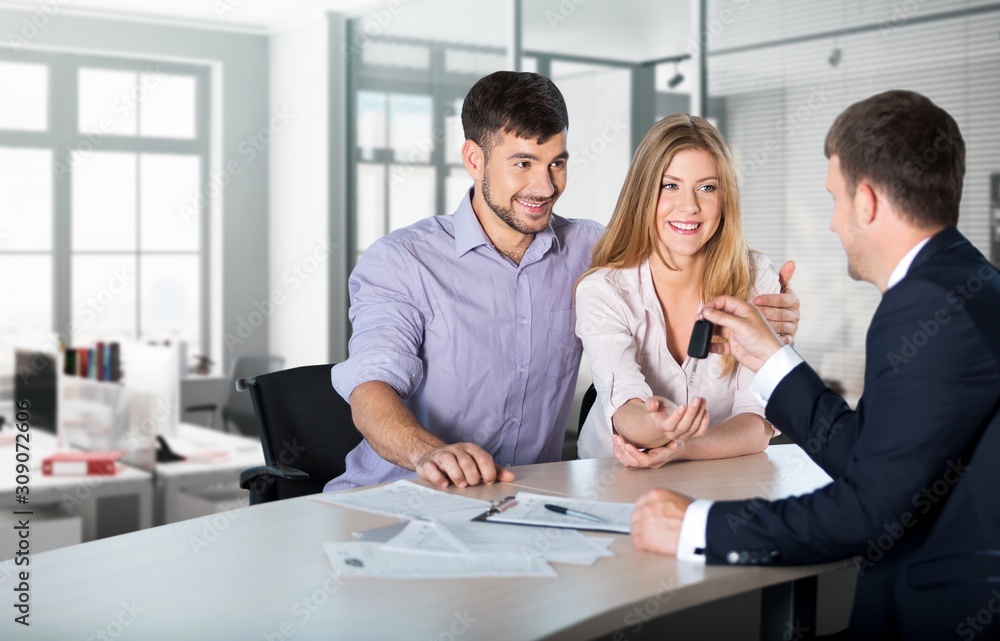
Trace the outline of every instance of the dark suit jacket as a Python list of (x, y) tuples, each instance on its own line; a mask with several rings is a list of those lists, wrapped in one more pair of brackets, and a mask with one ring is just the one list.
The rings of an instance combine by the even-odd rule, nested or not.
[(706, 553), (709, 563), (806, 564), (852, 557), (860, 573), (850, 628), (858, 637), (886, 639), (1000, 639), (1000, 274), (954, 227), (936, 234), (917, 255), (906, 277), (884, 294), (867, 333), (864, 395), (854, 412), (803, 362), (781, 381), (765, 408), (768, 420), (794, 439), (835, 481), (811, 494), (774, 502), (718, 502), (709, 511)]

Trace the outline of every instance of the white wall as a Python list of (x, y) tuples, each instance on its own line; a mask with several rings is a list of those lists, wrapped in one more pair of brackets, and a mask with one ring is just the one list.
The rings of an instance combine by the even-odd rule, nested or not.
[(269, 242), (271, 255), (269, 287), (274, 305), (270, 327), (270, 351), (286, 359), (285, 368), (327, 362), (329, 351), (328, 267), (330, 239), (328, 213), (328, 41), (326, 16), (321, 13), (293, 25), (272, 32), (270, 54), (270, 92), (271, 110), (285, 110), (294, 116), (285, 130), (276, 135), (271, 145)]

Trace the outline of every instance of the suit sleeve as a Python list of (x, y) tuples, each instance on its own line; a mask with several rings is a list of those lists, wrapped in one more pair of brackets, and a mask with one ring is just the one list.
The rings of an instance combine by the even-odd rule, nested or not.
[(783, 380), (768, 403), (767, 416), (776, 426), (790, 434), (814, 459), (826, 461), (835, 481), (810, 494), (776, 501), (761, 500), (717, 502), (709, 512), (706, 553), (709, 563), (763, 563), (792, 564), (823, 562), (863, 553), (868, 542), (890, 531), (906, 536), (934, 517), (941, 504), (928, 501), (926, 491), (961, 482), (961, 472), (979, 435), (995, 410), (1000, 370), (984, 338), (967, 314), (948, 303), (943, 286), (907, 278), (885, 294), (867, 335), (865, 399), (854, 413), (803, 363)]

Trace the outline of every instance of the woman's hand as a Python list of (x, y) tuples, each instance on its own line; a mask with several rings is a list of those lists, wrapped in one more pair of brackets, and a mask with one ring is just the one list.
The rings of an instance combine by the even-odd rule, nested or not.
[(626, 467), (657, 469), (671, 461), (681, 459), (685, 441), (672, 440), (663, 446), (649, 449), (645, 452), (640, 450), (616, 433), (613, 437), (614, 454), (617, 460)]

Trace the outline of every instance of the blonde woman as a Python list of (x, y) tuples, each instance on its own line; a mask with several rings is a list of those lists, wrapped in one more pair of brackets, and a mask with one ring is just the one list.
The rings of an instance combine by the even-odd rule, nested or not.
[[(738, 365), (733, 357), (714, 354), (697, 363), (687, 357), (688, 343), (703, 303), (723, 294), (753, 301), (756, 296), (779, 293), (779, 277), (767, 257), (748, 248), (743, 240), (738, 190), (730, 153), (719, 131), (704, 119), (679, 113), (661, 120), (648, 132), (635, 154), (610, 223), (595, 248), (591, 268), (576, 287), (577, 332), (591, 367), (598, 396), (580, 433), (578, 445), (581, 458), (616, 456), (627, 467), (659, 467), (671, 460), (725, 458), (764, 451), (774, 433), (758, 400), (747, 389), (754, 373)], [(798, 324), (772, 323), (778, 331), (794, 332)], [(788, 278), (795, 265), (786, 266)]]

